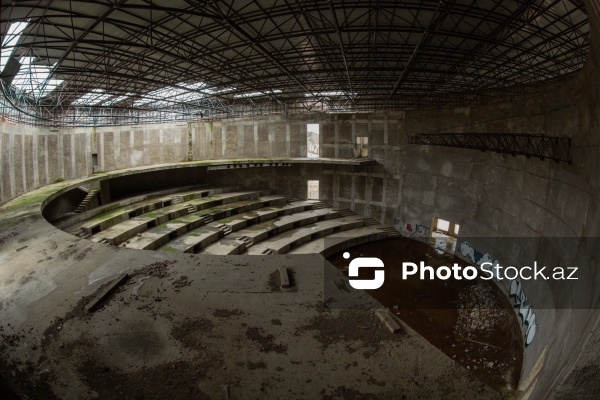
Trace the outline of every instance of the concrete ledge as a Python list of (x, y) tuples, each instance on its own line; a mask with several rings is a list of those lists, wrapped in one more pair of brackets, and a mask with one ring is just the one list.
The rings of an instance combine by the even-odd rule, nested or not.
[(362, 227), (368, 219), (361, 216), (346, 216), (346, 217), (319, 222), (312, 227), (306, 226), (293, 229), (278, 235), (270, 239), (266, 240), (259, 245), (254, 246), (248, 250), (248, 254), (257, 255), (262, 254), (267, 248), (278, 254), (286, 253), (289, 249), (302, 243), (307, 242), (315, 238), (325, 236), (339, 230), (347, 230)]
[(356, 229), (335, 233), (324, 237), (301, 245), (289, 251), (288, 254), (321, 254), (325, 257), (347, 248), (383, 239), (390, 237), (385, 232), (381, 231), (379, 227), (375, 226), (367, 226)]

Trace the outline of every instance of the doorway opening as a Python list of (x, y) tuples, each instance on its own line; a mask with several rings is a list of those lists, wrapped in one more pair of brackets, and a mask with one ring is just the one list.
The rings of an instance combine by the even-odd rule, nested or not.
[(319, 180), (308, 180), (307, 183), (307, 199), (310, 200), (319, 200)]
[(318, 158), (320, 153), (320, 149), (319, 142), (320, 144), (319, 131), (319, 124), (307, 124), (307, 157), (312, 158)]

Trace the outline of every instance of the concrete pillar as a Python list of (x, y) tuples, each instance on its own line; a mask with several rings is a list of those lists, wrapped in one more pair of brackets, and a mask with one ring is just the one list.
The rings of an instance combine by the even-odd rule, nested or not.
[[(4, 183), (2, 178), (4, 175), (3, 167), (3, 163), (1, 159), (0, 160), (0, 202), (3, 203), (6, 201), (4, 190)], [(3, 146), (4, 130), (0, 128), (0, 158), (3, 157)]]
[(57, 134), (57, 139), (58, 165), (59, 177), (64, 179), (65, 175), (64, 164), (64, 142), (63, 144), (64, 138), (62, 133), (63, 132), (59, 130), (56, 134)]
[(44, 154), (45, 180), (45, 184), (49, 184), (50, 182), (49, 171), (50, 171), (49, 167), (49, 163), (48, 142), (48, 135), (44, 135)]
[(76, 158), (82, 156), (76, 153), (75, 138), (75, 134), (74, 130), (70, 136), (71, 159), (71, 170), (72, 172), (70, 178), (75, 178), (82, 175), (78, 173), (76, 166)]
[(21, 138), (21, 147), (20, 151), (21, 155), (21, 162), (22, 184), (22, 190), (24, 194), (28, 191), (27, 182), (27, 160), (25, 152), (27, 131), (29, 131), (32, 129), (26, 129), (20, 134)]
[(14, 132), (9, 132), (9, 144), (8, 142), (9, 149), (9, 171), (10, 193), (10, 197), (12, 198), (16, 197), (15, 182), (16, 181), (15, 176), (14, 160), (15, 154), (15, 150), (14, 145), (15, 141)]
[[(39, 153), (38, 145), (39, 131), (36, 131), (33, 136), (32, 141), (32, 154), (33, 176), (33, 187), (36, 188), (40, 186), (39, 177), (39, 167), (38, 163)], [(1, 154), (1, 148), (0, 151)]]
[(100, 169), (105, 172), (105, 167), (104, 136), (104, 132), (100, 132), (98, 135), (98, 149), (99, 161)]
[(337, 115), (335, 115), (334, 118), (334, 146), (334, 157), (339, 159), (339, 120)]
[(290, 127), (289, 123), (286, 123), (286, 156), (289, 157), (290, 157), (290, 144), (291, 138), (290, 131)]
[(254, 134), (255, 152), (255, 157), (258, 157), (258, 145), (259, 147), (258, 138), (258, 126), (256, 122), (254, 121), (253, 120)]
[(269, 157), (273, 157), (272, 150), (272, 145), (275, 136), (273, 131), (272, 130), (272, 126), (273, 125), (269, 124), (268, 129), (268, 155)]

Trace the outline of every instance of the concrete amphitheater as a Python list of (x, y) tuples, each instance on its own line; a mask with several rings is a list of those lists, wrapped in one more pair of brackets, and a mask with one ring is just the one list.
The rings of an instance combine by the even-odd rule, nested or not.
[[(53, 89), (40, 97), (17, 87), (24, 78), (3, 60), (0, 137), (0, 388), (2, 398), (116, 398), (531, 399), (600, 399), (599, 260), (600, 214), (600, 91), (597, 74), (600, 63), (600, 7), (596, 1), (517, 2), (506, 9), (464, 1), (403, 3), (417, 33), (407, 39), (408, 54), (392, 49), (388, 53), (403, 60), (403, 70), (377, 70), (374, 55), (368, 67), (353, 67), (386, 44), (382, 33), (357, 52), (361, 42), (350, 32), (394, 32), (394, 21), (374, 23), (371, 16), (397, 10), (395, 4), (363, 5), (345, 2), (215, 2), (205, 8), (186, 2), (1, 2), (2, 59), (19, 60), (22, 70), (28, 49), (53, 61), (54, 73), (43, 78)], [(349, 291), (347, 274), (331, 265), (343, 250), (362, 257), (363, 246), (387, 242), (429, 247), (440, 219), (458, 227), (456, 255), (471, 265), (486, 257), (515, 265), (534, 261), (551, 266), (577, 267), (577, 282), (522, 280), (492, 283), (511, 311), (498, 333), (519, 338), (514, 346), (476, 342), (475, 346), (513, 355), (513, 377), (494, 385), (475, 370), (474, 361), (452, 355), (428, 336), (436, 326), (420, 327), (368, 291)], [(180, 34), (170, 18), (196, 22), (203, 35), (233, 33), (246, 47), (223, 40), (222, 66), (205, 66), (210, 95), (164, 106), (156, 99), (141, 106), (90, 100), (94, 80), (108, 93), (111, 83), (90, 72), (106, 55), (88, 50), (98, 45), (115, 52), (134, 41), (109, 32), (125, 20), (138, 37), (154, 29)], [(165, 51), (167, 34), (144, 46), (146, 60), (123, 51), (121, 60), (161, 70), (118, 70), (111, 96), (142, 94), (173, 81), (184, 61)], [(455, 63), (450, 54), (466, 50), (436, 37), (452, 27), (463, 38), (485, 30), (472, 21), (488, 23), (482, 44), (523, 31), (535, 49), (553, 56), (542, 62), (538, 53), (517, 46), (496, 54), (487, 46), (468, 47), (467, 56)], [(429, 74), (435, 74), (434, 54), (444, 54), (454, 74), (489, 64), (502, 71), (472, 93), (456, 82), (432, 90)], [(318, 37), (327, 61), (314, 76), (292, 68), (287, 57), (295, 38)], [(306, 96), (291, 90), (330, 91), (329, 81), (357, 92), (346, 103), (323, 98), (301, 108)], [(227, 83), (235, 68), (249, 68), (246, 59), (258, 66), (248, 72), (248, 82)], [(274, 39), (257, 33), (263, 21), (284, 27)], [(327, 303), (332, 294), (360, 303), (360, 307)], [(581, 65), (569, 63), (569, 43), (584, 55)], [(298, 35), (289, 17), (302, 14), (305, 31)], [(334, 26), (319, 29), (317, 20), (333, 15)], [(318, 139), (311, 143), (306, 124), (318, 126)], [(431, 262), (444, 261), (432, 249), (423, 251)], [(534, 138), (525, 148), (516, 146), (525, 135)], [(370, 16), (349, 18), (361, 6)], [(474, 352), (464, 344), (450, 342), (449, 347)], [(501, 68), (516, 57), (522, 67)], [(286, 38), (279, 51), (269, 43)], [(269, 99), (250, 100), (258, 90)], [(438, 290), (423, 286), (424, 298)], [(205, 19), (223, 26), (204, 28)], [(548, 46), (559, 37), (563, 47)], [(568, 34), (558, 27), (570, 23)], [(21, 37), (14, 32), (24, 22)]]

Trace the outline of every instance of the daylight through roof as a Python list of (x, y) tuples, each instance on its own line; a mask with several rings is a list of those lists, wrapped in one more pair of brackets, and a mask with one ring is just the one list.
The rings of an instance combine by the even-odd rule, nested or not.
[(329, 1), (288, 1), (236, 0), (204, 2), (187, 0), (3, 1), (0, 12), (2, 117), (13, 122), (67, 126), (153, 123), (264, 114), (314, 111), (355, 112), (458, 106), (489, 102), (543, 89), (575, 74), (585, 63), (589, 46), (589, 24), (583, 0), (484, 1), (480, 0)]

